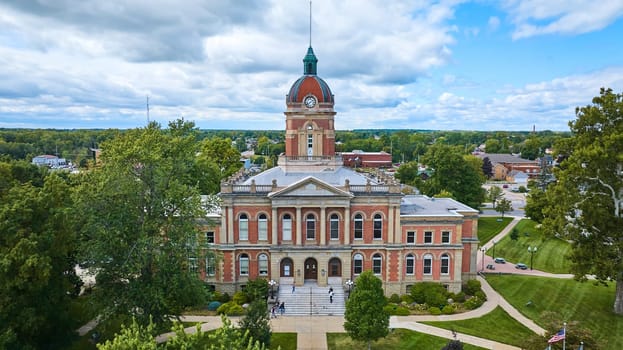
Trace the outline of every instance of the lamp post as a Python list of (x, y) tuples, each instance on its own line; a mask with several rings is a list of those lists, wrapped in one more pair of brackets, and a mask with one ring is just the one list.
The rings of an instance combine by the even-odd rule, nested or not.
[(493, 249), (492, 256), (495, 260), (496, 257), (495, 252), (495, 247), (497, 242), (494, 240), (492, 241), (493, 245)]
[(486, 249), (484, 246), (480, 248), (482, 255), (482, 272), (484, 272), (485, 268), (485, 262), (484, 264), (485, 259), (485, 255)]
[(533, 257), (535, 252), (536, 254), (537, 248), (536, 246), (534, 247), (529, 246), (528, 249), (528, 251), (531, 255), (530, 266), (530, 270), (534, 269), (533, 268)]
[(350, 296), (352, 285), (355, 283), (350, 279), (346, 281), (346, 285), (347, 285), (349, 289), (348, 290), (348, 299)]
[(269, 282), (268, 282), (271, 287), (271, 299), (274, 299), (274, 286), (276, 283), (277, 282), (271, 279)]

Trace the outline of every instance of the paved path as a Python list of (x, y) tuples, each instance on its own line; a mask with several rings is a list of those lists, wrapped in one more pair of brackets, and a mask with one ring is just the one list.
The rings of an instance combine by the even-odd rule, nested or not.
[[(480, 308), (463, 313), (451, 315), (436, 315), (390, 316), (390, 328), (404, 328), (449, 339), (455, 338), (462, 342), (493, 350), (520, 350), (520, 348), (486, 339), (460, 333), (453, 334), (452, 331), (420, 323), (424, 321), (449, 321), (462, 320), (482, 317), (492, 311), (499, 305), (512, 317), (536, 333), (543, 335), (545, 330), (523, 315), (496, 292), (482, 276), (477, 276), (487, 297), (487, 300)], [(343, 328), (344, 316), (285, 316), (271, 320), (271, 327), (273, 332), (297, 332), (297, 349), (304, 350), (323, 350), (328, 349), (326, 338), (326, 333), (339, 333), (346, 332)], [(201, 329), (205, 331), (222, 327), (222, 322), (220, 316), (183, 316), (182, 321), (187, 322), (202, 322)], [(496, 264), (496, 272), (527, 274), (561, 278), (569, 278), (573, 275), (557, 275), (535, 270), (516, 270), (512, 264)], [(485, 244), (485, 248), (491, 248), (493, 240), (499, 241), (514, 228), (521, 219), (520, 217), (515, 217), (512, 222), (489, 242)], [(174, 333), (166, 333), (157, 337), (157, 341), (161, 342), (172, 336)], [(96, 323), (89, 323), (81, 328), (85, 335)], [(484, 260), (485, 265), (491, 263), (493, 259), (485, 255)], [(482, 251), (478, 251), (478, 262), (483, 262)], [(185, 332), (196, 332), (196, 327), (185, 328)], [(231, 317), (232, 324), (237, 324), (239, 318)], [(479, 265), (481, 271), (483, 266)]]

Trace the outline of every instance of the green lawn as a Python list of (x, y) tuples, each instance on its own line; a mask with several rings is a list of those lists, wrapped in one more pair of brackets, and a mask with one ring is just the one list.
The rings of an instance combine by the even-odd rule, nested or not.
[[(381, 339), (377, 342), (373, 342), (371, 348), (381, 350), (390, 349), (395, 350), (406, 349), (404, 350), (419, 349), (425, 350), (432, 349), (442, 349), (450, 340), (405, 329), (396, 329), (385, 338)], [(346, 333), (327, 333), (327, 337), (328, 349), (333, 350), (360, 350), (367, 347), (360, 342), (353, 342)], [(485, 349), (468, 344), (464, 344), (464, 350), (474, 350)]]
[[(596, 285), (590, 281), (582, 283), (571, 279), (559, 279), (520, 275), (488, 275), (487, 280), (505, 299), (522, 313), (540, 325), (545, 326), (542, 316), (542, 311), (555, 311), (561, 314), (565, 321), (579, 321), (582, 326), (589, 328), (601, 343), (603, 350), (618, 350), (623, 349), (623, 316), (617, 316), (612, 313), (615, 290), (614, 283), (608, 286)], [(534, 302), (531, 306), (525, 306), (528, 301)]]
[[(514, 218), (506, 217), (503, 218), (499, 217), (480, 217), (478, 220), (478, 236), (481, 245), (485, 244), (495, 236), (501, 232)], [(502, 221), (497, 221), (498, 219), (502, 219)]]
[(514, 319), (499, 306), (490, 313), (482, 317), (475, 319), (457, 321), (433, 322), (420, 322), (433, 326), (450, 330), (454, 330), (458, 332), (492, 340), (507, 344), (514, 345), (519, 347), (523, 345), (523, 340), (533, 335), (532, 331)]
[(271, 340), (271, 344), (270, 349), (276, 349), (280, 348), (282, 350), (296, 350), (297, 346), (297, 333), (272, 333)]
[(535, 227), (537, 223), (528, 219), (522, 219), (515, 228), (519, 231), (519, 238), (515, 241), (511, 239), (510, 234), (496, 244), (496, 257), (504, 257), (507, 261), (515, 263), (521, 262), (530, 266), (531, 255), (528, 251), (528, 246), (537, 247), (537, 251), (534, 255), (533, 266), (535, 269), (552, 273), (570, 273), (570, 262), (566, 257), (571, 251), (571, 244), (561, 239), (551, 237), (545, 237), (541, 229)]

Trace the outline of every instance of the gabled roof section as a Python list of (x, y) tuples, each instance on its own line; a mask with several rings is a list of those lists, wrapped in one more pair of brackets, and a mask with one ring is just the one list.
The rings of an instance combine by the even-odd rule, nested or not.
[(355, 196), (352, 193), (339, 189), (331, 185), (312, 176), (308, 176), (294, 183), (287, 187), (275, 192), (269, 193), (267, 197), (272, 198), (286, 196), (305, 196), (309, 197), (313, 196), (334, 197), (346, 197), (351, 198)]

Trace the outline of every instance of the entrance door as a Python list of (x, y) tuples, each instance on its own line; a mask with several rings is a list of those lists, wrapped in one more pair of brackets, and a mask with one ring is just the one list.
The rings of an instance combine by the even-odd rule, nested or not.
[(309, 258), (305, 260), (305, 268), (304, 279), (308, 280), (309, 279), (316, 280), (317, 278), (317, 268), (318, 268), (316, 259), (312, 258)]
[(293, 264), (291, 259), (287, 258), (286, 258), (281, 261), (280, 266), (280, 277), (293, 277)]

